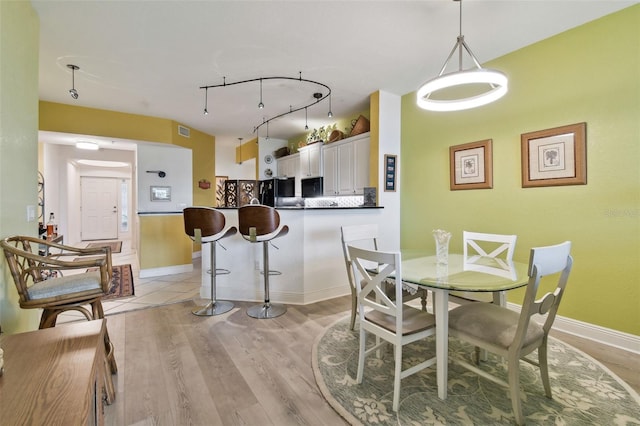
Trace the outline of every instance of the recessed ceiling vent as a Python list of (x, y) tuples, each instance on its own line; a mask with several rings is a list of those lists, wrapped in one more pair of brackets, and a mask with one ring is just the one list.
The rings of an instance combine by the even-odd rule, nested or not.
[(178, 134), (184, 137), (189, 138), (190, 136), (190, 129), (187, 127), (180, 125), (178, 125)]

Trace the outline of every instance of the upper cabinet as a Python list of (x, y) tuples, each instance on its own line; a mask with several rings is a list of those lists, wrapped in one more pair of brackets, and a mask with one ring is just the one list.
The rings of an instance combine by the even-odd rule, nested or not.
[(295, 177), (295, 196), (297, 197), (301, 196), (300, 155), (296, 153), (285, 157), (279, 158), (277, 161), (277, 177)]
[(322, 143), (316, 143), (299, 149), (300, 160), (299, 163), (300, 176), (302, 179), (322, 176), (322, 157), (321, 155)]
[(362, 195), (364, 192), (364, 187), (369, 185), (369, 166), (370, 140), (369, 133), (358, 135), (323, 147), (323, 176), (324, 196), (347, 195)]

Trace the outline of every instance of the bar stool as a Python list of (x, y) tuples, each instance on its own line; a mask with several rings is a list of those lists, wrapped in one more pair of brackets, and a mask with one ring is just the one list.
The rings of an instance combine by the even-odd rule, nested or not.
[(218, 243), (226, 250), (220, 243), (219, 240), (234, 235), (237, 231), (237, 227), (231, 227), (225, 230), (224, 229), (226, 221), (224, 214), (212, 208), (206, 207), (188, 207), (183, 210), (184, 218), (185, 233), (193, 240), (198, 243), (204, 244), (211, 243), (210, 258), (211, 269), (206, 272), (210, 274), (211, 298), (210, 303), (191, 312), (199, 316), (211, 316), (226, 313), (234, 307), (233, 303), (226, 301), (220, 301), (216, 300), (216, 276), (230, 274), (229, 270), (216, 268), (216, 247)]
[(246, 205), (238, 209), (239, 229), (240, 234), (244, 239), (253, 243), (257, 243), (261, 242), (263, 246), (263, 268), (265, 299), (263, 304), (250, 307), (247, 311), (248, 315), (254, 318), (262, 319), (269, 318), (275, 318), (285, 313), (287, 309), (284, 305), (270, 303), (269, 288), (269, 276), (274, 275), (280, 275), (281, 272), (269, 269), (269, 245), (273, 239), (281, 237), (287, 234), (289, 230), (287, 224), (278, 229), (280, 225), (280, 217), (278, 213), (274, 208), (262, 205)]

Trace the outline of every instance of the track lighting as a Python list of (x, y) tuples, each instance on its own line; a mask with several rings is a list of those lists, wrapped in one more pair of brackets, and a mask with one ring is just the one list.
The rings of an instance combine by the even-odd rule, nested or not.
[(309, 129), (308, 124), (308, 120), (307, 109), (305, 106), (305, 130), (308, 130)]
[(79, 95), (76, 89), (75, 88), (75, 71), (80, 69), (79, 68), (79, 67), (75, 65), (71, 64), (67, 64), (67, 67), (71, 69), (72, 71), (72, 89), (68, 90), (70, 94), (73, 99), (78, 99)]
[[(314, 101), (294, 109), (290, 104), (289, 110), (263, 120), (263, 122), (253, 128), (253, 133), (259, 133), (259, 128), (264, 125), (283, 116), (305, 109), (305, 130), (308, 130), (307, 112), (307, 108), (317, 104), (331, 95), (331, 88), (325, 84), (320, 82), (301, 78), (303, 73), (299, 72), (299, 77), (281, 77), (277, 76), (269, 77), (262, 77), (245, 80), (229, 83), (226, 82), (226, 77), (223, 77), (223, 84), (201, 86), (200, 89), (205, 89), (205, 115), (206, 113), (207, 92), (209, 88), (218, 88), (259, 81), (260, 85), (260, 100), (257, 106), (261, 109), (264, 108), (263, 97), (263, 80), (280, 80), (295, 81), (300, 83), (317, 85), (323, 92), (317, 91), (313, 93)], [(334, 117), (330, 107), (329, 107), (328, 117)], [(326, 94), (323, 93), (326, 88)]]
[(242, 142), (243, 138), (241, 137), (238, 138), (239, 143), (238, 150), (238, 164), (242, 165), (242, 151), (241, 153), (242, 147)]
[(327, 115), (330, 119), (331, 117), (332, 119), (333, 115), (331, 108), (331, 95), (329, 95), (329, 110)]
[(204, 115), (208, 115), (208, 108), (207, 110), (208, 102), (208, 88), (205, 88), (205, 101), (204, 112), (203, 110)]
[(259, 110), (264, 108), (264, 105), (262, 101), (263, 90), (262, 87), (262, 79), (260, 79), (260, 101), (258, 105)]

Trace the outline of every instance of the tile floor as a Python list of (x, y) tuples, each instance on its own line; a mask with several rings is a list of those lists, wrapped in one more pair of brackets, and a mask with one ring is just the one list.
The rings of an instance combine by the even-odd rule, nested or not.
[[(201, 276), (199, 258), (194, 259), (194, 268), (192, 272), (140, 279), (137, 253), (132, 249), (130, 240), (123, 240), (121, 252), (112, 254), (112, 261), (114, 265), (131, 264), (134, 283), (134, 296), (102, 302), (105, 315), (109, 315), (166, 304), (187, 300), (200, 299), (199, 293)], [(59, 315), (58, 323), (70, 322), (85, 319), (80, 312), (70, 311)], [(72, 245), (78, 247), (85, 247), (88, 243), (83, 242)]]

